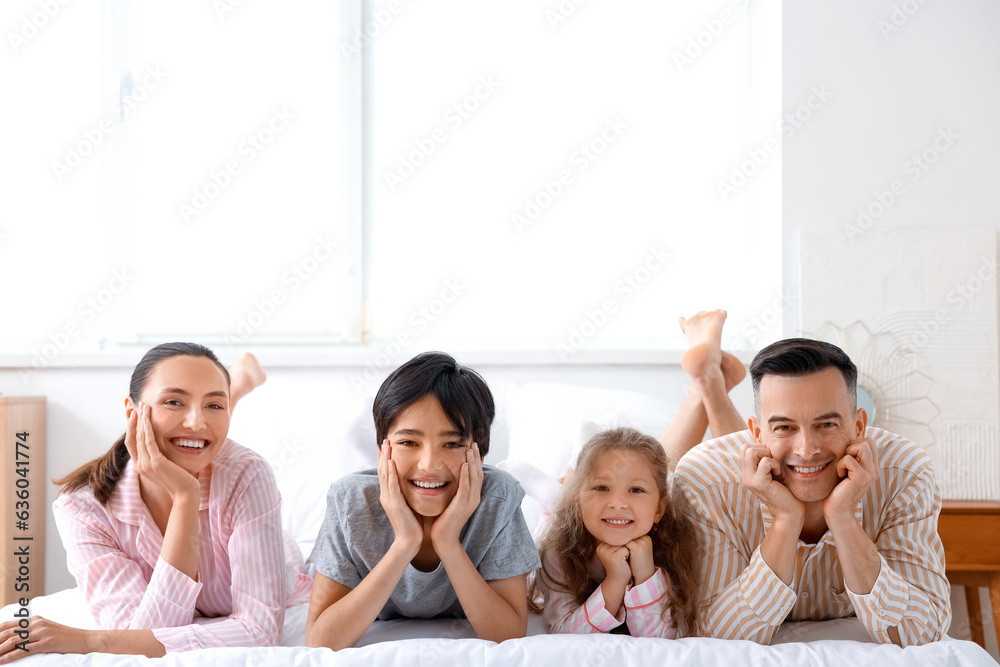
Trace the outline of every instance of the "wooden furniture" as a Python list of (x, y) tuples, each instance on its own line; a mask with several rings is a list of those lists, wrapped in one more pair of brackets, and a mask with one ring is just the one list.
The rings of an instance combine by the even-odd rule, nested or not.
[(946, 561), (946, 574), (951, 584), (965, 587), (972, 640), (984, 647), (984, 632), (978, 587), (983, 586), (989, 589), (995, 631), (1000, 641), (1000, 501), (944, 501), (939, 519), (938, 530), (944, 546)]
[(46, 403), (44, 397), (0, 397), (0, 453), (4, 472), (0, 480), (0, 547), (2, 551), (0, 558), (0, 588), (3, 605), (14, 603), (21, 599), (44, 595), (45, 571), (45, 522), (47, 507), (46, 452)]

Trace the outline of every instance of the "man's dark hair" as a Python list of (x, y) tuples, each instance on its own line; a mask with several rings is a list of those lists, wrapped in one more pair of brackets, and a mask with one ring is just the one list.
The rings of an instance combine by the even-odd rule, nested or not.
[(760, 418), (760, 402), (759, 389), (762, 378), (766, 375), (791, 376), (803, 376), (822, 371), (831, 367), (837, 368), (843, 376), (848, 393), (852, 401), (852, 410), (856, 410), (857, 398), (856, 390), (858, 373), (856, 366), (842, 349), (830, 343), (804, 338), (789, 338), (774, 343), (761, 350), (755, 357), (750, 366), (750, 372), (754, 397), (755, 414)]
[(395, 370), (382, 384), (374, 400), (373, 411), (378, 446), (385, 440), (392, 425), (402, 412), (426, 395), (435, 395), (449, 421), (463, 434), (463, 439), (476, 442), (483, 458), (488, 454), (491, 424), (496, 414), (493, 397), (485, 381), (476, 371), (460, 365), (454, 358), (444, 352), (426, 352), (418, 355)]

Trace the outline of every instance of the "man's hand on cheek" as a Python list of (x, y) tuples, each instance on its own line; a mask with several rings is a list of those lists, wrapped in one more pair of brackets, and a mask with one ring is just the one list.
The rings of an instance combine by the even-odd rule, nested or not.
[(741, 480), (744, 486), (749, 489), (766, 505), (775, 519), (790, 519), (801, 521), (804, 516), (804, 506), (779, 479), (781, 474), (781, 463), (772, 457), (767, 447), (762, 444), (746, 445), (742, 448)]
[(440, 516), (435, 519), (431, 528), (431, 540), (440, 556), (440, 547), (458, 545), (460, 532), (480, 503), (483, 480), (482, 460), (476, 443), (472, 443), (471, 447), (465, 453), (466, 459), (461, 467), (457, 482), (458, 488), (455, 495)]
[(836, 471), (840, 480), (823, 503), (824, 516), (829, 524), (838, 520), (854, 520), (854, 514), (857, 504), (879, 476), (879, 468), (877, 456), (877, 448), (868, 438), (861, 438), (853, 441), (847, 446), (844, 456), (836, 462)]

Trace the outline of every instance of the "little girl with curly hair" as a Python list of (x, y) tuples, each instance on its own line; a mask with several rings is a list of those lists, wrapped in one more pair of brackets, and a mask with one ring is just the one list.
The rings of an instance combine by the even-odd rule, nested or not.
[(663, 446), (655, 439), (631, 428), (618, 428), (600, 432), (586, 443), (580, 453), (574, 474), (569, 478), (539, 547), (542, 565), (536, 574), (534, 588), (544, 597), (543, 614), (553, 633), (612, 633), (646, 637), (671, 638), (699, 633), (699, 584), (696, 565), (699, 557), (696, 533), (678, 507), (679, 498), (670, 498), (667, 480), (669, 465)]

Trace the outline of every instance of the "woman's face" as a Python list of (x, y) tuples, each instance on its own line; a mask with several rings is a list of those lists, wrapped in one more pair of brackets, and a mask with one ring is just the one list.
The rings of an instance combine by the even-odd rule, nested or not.
[[(227, 436), (230, 422), (229, 403), (229, 386), (221, 369), (207, 357), (182, 355), (168, 358), (157, 363), (148, 379), (140, 400), (150, 406), (150, 419), (157, 446), (166, 458), (196, 476), (212, 462)], [(126, 399), (127, 415), (136, 408), (130, 399)]]

